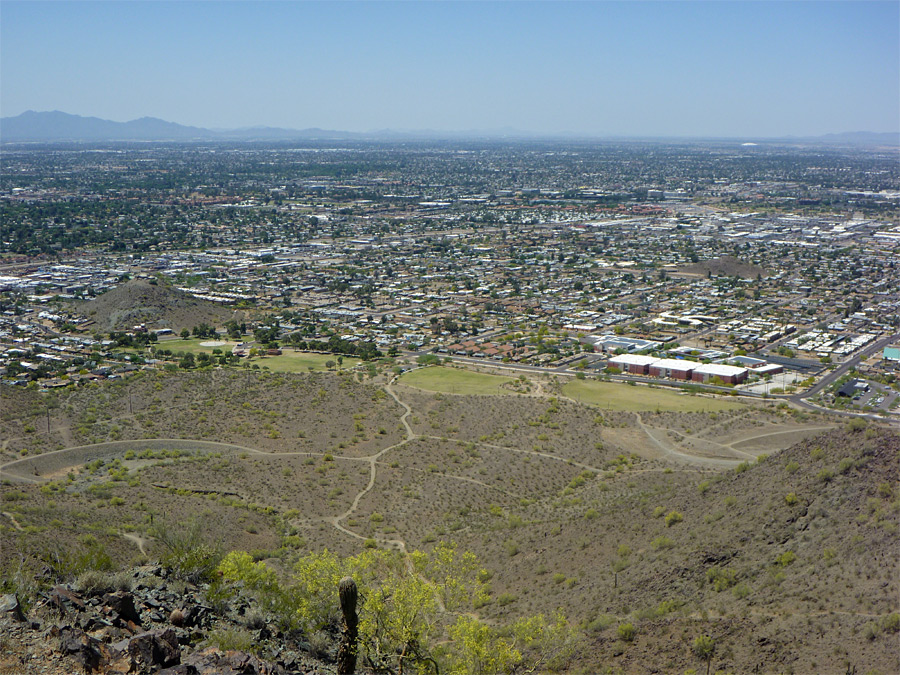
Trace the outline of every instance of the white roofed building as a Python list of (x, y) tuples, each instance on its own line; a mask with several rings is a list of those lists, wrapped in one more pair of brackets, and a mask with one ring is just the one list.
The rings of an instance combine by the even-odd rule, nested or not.
[(739, 367), (720, 364), (699, 364), (693, 369), (692, 378), (693, 382), (708, 382), (716, 378), (718, 378), (727, 384), (740, 384), (746, 380), (748, 373), (748, 369)]

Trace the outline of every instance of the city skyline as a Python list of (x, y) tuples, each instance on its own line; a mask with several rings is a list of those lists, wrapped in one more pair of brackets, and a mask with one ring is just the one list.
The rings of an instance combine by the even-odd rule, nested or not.
[(894, 2), (826, 3), (230, 3), (2, 3), (0, 113), (11, 117), (28, 110), (56, 110), (122, 122), (146, 116), (204, 128), (280, 127), (298, 129), (314, 127), (359, 132), (381, 130), (454, 132), (511, 130), (544, 135), (710, 137), (785, 137), (861, 131), (897, 132), (900, 113), (900, 10)]

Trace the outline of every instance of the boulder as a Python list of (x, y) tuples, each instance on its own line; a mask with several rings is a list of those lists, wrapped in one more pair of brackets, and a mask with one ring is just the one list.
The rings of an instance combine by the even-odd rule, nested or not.
[(49, 596), (49, 603), (59, 611), (60, 615), (65, 615), (71, 609), (81, 612), (85, 610), (85, 603), (79, 595), (64, 586), (58, 585), (51, 590)]
[(96, 671), (106, 664), (108, 659), (108, 653), (104, 645), (98, 640), (88, 635), (81, 630), (70, 626), (65, 626), (59, 629), (59, 648), (62, 653), (73, 656), (86, 673)]
[(177, 665), (180, 661), (181, 652), (175, 632), (171, 629), (144, 632), (112, 645), (112, 650), (114, 654), (107, 672), (111, 674), (132, 674), (147, 675), (156, 671), (160, 668), (166, 668)]
[(287, 675), (286, 671), (281, 666), (267, 662), (249, 653), (238, 651), (231, 651), (223, 652), (214, 648), (209, 648), (200, 652), (195, 652), (185, 659), (180, 665), (160, 671), (157, 675)]
[(126, 591), (118, 591), (114, 593), (108, 593), (103, 596), (102, 601), (105, 613), (114, 615), (122, 619), (124, 623), (132, 622), (137, 625), (141, 625), (141, 618), (135, 606), (132, 594)]
[(7, 594), (0, 596), (0, 616), (7, 617), (15, 621), (24, 622), (26, 618), (23, 613), (17, 597), (15, 594)]

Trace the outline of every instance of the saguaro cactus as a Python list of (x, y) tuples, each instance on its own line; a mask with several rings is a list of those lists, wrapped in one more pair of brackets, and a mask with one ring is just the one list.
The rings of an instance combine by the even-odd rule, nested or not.
[(343, 614), (343, 622), (342, 637), (337, 658), (339, 675), (352, 675), (355, 671), (358, 647), (357, 643), (358, 637), (358, 616), (356, 611), (358, 595), (358, 590), (355, 581), (349, 577), (343, 577), (339, 583), (339, 593), (341, 609)]

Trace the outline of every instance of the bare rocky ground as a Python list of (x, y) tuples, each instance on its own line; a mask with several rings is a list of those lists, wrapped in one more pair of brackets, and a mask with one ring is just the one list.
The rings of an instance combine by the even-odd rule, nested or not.
[(0, 597), (0, 675), (70, 675), (76, 672), (127, 675), (156, 673), (163, 675), (323, 675), (335, 673), (331, 645), (335, 637), (326, 635), (316, 648), (297, 633), (285, 633), (255, 612), (245, 599), (211, 600), (210, 584), (193, 584), (171, 578), (164, 567), (149, 565), (101, 578), (95, 574), (86, 583), (57, 585), (40, 594), (35, 604), (25, 614), (13, 594)]
[[(396, 385), (378, 387), (336, 374), (270, 375), (214, 371), (144, 378), (67, 393), (50, 412), (58, 423), (42, 444), (24, 426), (41, 418), (33, 392), (15, 391), (2, 418), (7, 457), (26, 482), (0, 486), (0, 560), (8, 577), (18, 568), (40, 576), (44, 561), (84, 550), (104, 549), (117, 566), (151, 563), (164, 551), (156, 533), (160, 525), (199, 520), (218, 546), (250, 550), (286, 570), (295, 556), (326, 547), (347, 556), (371, 545), (415, 550), (450, 540), (475, 553), (491, 574), (492, 600), (478, 611), (482, 618), (496, 622), (561, 609), (582, 635), (582, 650), (570, 663), (570, 672), (678, 672), (705, 667), (692, 654), (693, 639), (706, 634), (717, 640), (713, 671), (790, 673), (900, 672), (897, 644), (900, 438), (895, 430), (773, 408), (690, 414), (608, 412), (549, 397), (435, 395)], [(117, 434), (134, 444), (48, 455), (69, 439), (108, 442)], [(165, 455), (169, 438), (181, 437), (188, 452)], [(627, 640), (618, 629), (627, 623), (636, 629)]]
[(307, 452), (362, 456), (397, 442), (402, 436), (397, 422), (402, 409), (380, 388), (359, 382), (349, 373), (276, 374), (258, 371), (208, 370), (186, 373), (145, 372), (126, 381), (116, 380), (67, 390), (38, 399), (39, 393), (5, 386), (0, 393), (0, 457), (6, 460), (77, 446), (120, 440), (155, 439), (193, 439), (242, 445), (265, 452)]

